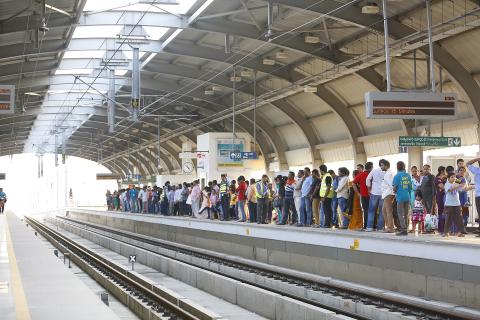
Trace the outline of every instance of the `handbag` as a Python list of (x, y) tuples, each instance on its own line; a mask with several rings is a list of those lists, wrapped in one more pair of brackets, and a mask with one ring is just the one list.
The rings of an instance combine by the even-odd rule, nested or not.
[(187, 198), (186, 203), (187, 205), (191, 205), (192, 203), (192, 199), (190, 194)]

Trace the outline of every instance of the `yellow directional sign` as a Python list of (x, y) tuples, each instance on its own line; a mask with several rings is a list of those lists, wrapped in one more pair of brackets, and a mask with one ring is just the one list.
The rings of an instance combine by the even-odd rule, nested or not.
[(131, 102), (131, 106), (134, 108), (138, 108), (140, 105), (139, 99), (132, 99)]

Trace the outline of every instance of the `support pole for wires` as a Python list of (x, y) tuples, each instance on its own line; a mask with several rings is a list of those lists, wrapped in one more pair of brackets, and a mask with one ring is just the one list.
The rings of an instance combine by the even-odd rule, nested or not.
[[(417, 59), (416, 50), (414, 50), (413, 53), (413, 83), (414, 89), (416, 92), (417, 88)], [(414, 119), (414, 123), (415, 135), (417, 135), (417, 119)]]
[(107, 108), (108, 123), (109, 133), (114, 133), (115, 131), (115, 115), (116, 111), (115, 100), (115, 73), (113, 69), (109, 69), (109, 88), (108, 95)]
[(32, 30), (34, 38), (33, 47), (33, 49), (38, 50), (39, 48), (39, 32), (38, 28), (34, 28), (36, 29)]
[(429, 68), (430, 72), (431, 90), (434, 94), (436, 90), (435, 72), (434, 67), (434, 53), (433, 48), (432, 27), (432, 17), (431, 0), (425, 0), (426, 4), (427, 22), (428, 30), (429, 56)]
[(43, 154), (41, 154), (40, 157), (40, 177), (43, 177)]
[(232, 97), (232, 151), (235, 151), (235, 119), (236, 95), (236, 67), (234, 64), (233, 69), (233, 79), (232, 90), (233, 88)]
[(128, 168), (130, 172), (129, 171), (129, 175), (133, 174), (131, 158), (129, 157), (131, 157), (130, 142), (130, 136), (128, 139)]
[(65, 164), (66, 160), (66, 130), (63, 130), (62, 133), (62, 164)]
[(59, 164), (58, 161), (58, 134), (59, 133), (55, 132), (55, 144), (54, 148), (55, 156), (55, 165), (57, 168)]
[(138, 122), (140, 103), (140, 80), (139, 57), (139, 50), (138, 46), (133, 48), (132, 71), (132, 95), (131, 99), (132, 115), (132, 120), (136, 122), (137, 120)]
[(383, 0), (383, 11), (384, 33), (384, 41), (385, 51), (386, 65), (387, 91), (390, 92), (391, 90), (391, 83), (390, 62), (390, 55), (389, 40), (388, 19), (387, 4), (387, 0)]
[(253, 81), (253, 100), (254, 98), (253, 105), (253, 130), (254, 150), (255, 152), (257, 151), (256, 146), (257, 142), (256, 133), (257, 133), (256, 126), (256, 117), (257, 97), (256, 91), (257, 83), (256, 84), (257, 77), (257, 73), (255, 69), (253, 76), (254, 76)]
[[(442, 68), (443, 67), (439, 66), (439, 77), (440, 81), (439, 85), (440, 85), (439, 89), (442, 94), (443, 90), (443, 73)], [(444, 122), (445, 121), (441, 120), (441, 137), (445, 136), (444, 135)]]
[(160, 173), (161, 164), (160, 161), (160, 151), (161, 153), (160, 144), (160, 117), (161, 116), (157, 117), (157, 171), (159, 175)]
[(413, 53), (413, 84), (414, 90), (417, 90), (417, 61), (416, 50), (414, 50)]
[(41, 178), (41, 174), (40, 163), (40, 155), (37, 155), (37, 172), (38, 178)]
[(268, 0), (267, 13), (267, 29), (266, 38), (269, 39), (273, 36), (273, 30), (272, 32), (273, 24), (273, 5), (272, 0)]
[(225, 34), (225, 52), (226, 54), (230, 54), (231, 52), (231, 45), (230, 36), (229, 34)]

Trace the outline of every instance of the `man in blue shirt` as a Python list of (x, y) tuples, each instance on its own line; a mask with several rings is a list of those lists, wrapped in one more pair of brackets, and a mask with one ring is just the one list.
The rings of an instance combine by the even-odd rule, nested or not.
[(405, 163), (400, 160), (397, 164), (397, 173), (394, 178), (392, 183), (395, 194), (396, 192), (397, 208), (397, 214), (400, 226), (399, 230), (396, 233), (396, 235), (408, 235), (407, 229), (408, 227), (408, 215), (410, 199), (410, 195), (412, 188), (412, 181), (410, 175), (406, 173), (405, 168)]
[(4, 211), (5, 202), (7, 201), (7, 197), (5, 191), (4, 193), (3, 188), (0, 188), (0, 201), (1, 199), (0, 208), (0, 213), (3, 213)]
[(306, 226), (310, 226), (312, 219), (312, 209), (311, 200), (309, 196), (310, 189), (313, 182), (313, 179), (310, 173), (310, 168), (306, 167), (304, 170), (304, 175), (303, 182), (301, 190), (301, 194), (300, 217), (300, 222), (297, 226), (301, 227)]
[[(475, 198), (476, 208), (478, 216), (480, 216), (480, 168), (473, 165), (475, 162), (479, 162), (480, 165), (480, 157), (471, 160), (466, 163), (466, 165), (468, 169), (474, 176), (475, 194)], [(476, 236), (480, 238), (480, 234)], [(480, 231), (480, 226), (479, 229)]]
[(134, 185), (129, 191), (130, 195), (130, 202), (131, 212), (134, 213), (138, 212), (138, 199), (137, 201), (138, 195), (138, 190), (137, 190)]

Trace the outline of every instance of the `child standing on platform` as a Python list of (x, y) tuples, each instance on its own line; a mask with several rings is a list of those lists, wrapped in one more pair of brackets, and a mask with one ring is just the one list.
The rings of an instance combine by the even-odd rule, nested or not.
[(423, 203), (423, 199), (422, 194), (420, 190), (417, 190), (415, 193), (414, 205), (412, 211), (412, 232), (416, 232), (417, 228), (417, 224), (419, 224), (419, 230), (421, 233), (425, 233), (425, 228), (424, 223), (426, 211)]
[(205, 210), (207, 211), (207, 218), (210, 219), (212, 218), (211, 213), (211, 202), (210, 198), (211, 194), (211, 190), (209, 186), (205, 187), (204, 188), (202, 192), (202, 203), (201, 208), (198, 214), (201, 215), (202, 215)]
[(443, 236), (447, 237), (451, 227), (452, 223), (454, 224), (457, 236), (461, 237), (465, 236), (461, 232), (462, 228), (461, 205), (459, 197), (459, 191), (464, 187), (460, 184), (456, 183), (456, 174), (453, 172), (449, 172), (448, 175), (447, 181), (445, 185), (446, 198), (445, 203), (445, 212), (447, 216)]

